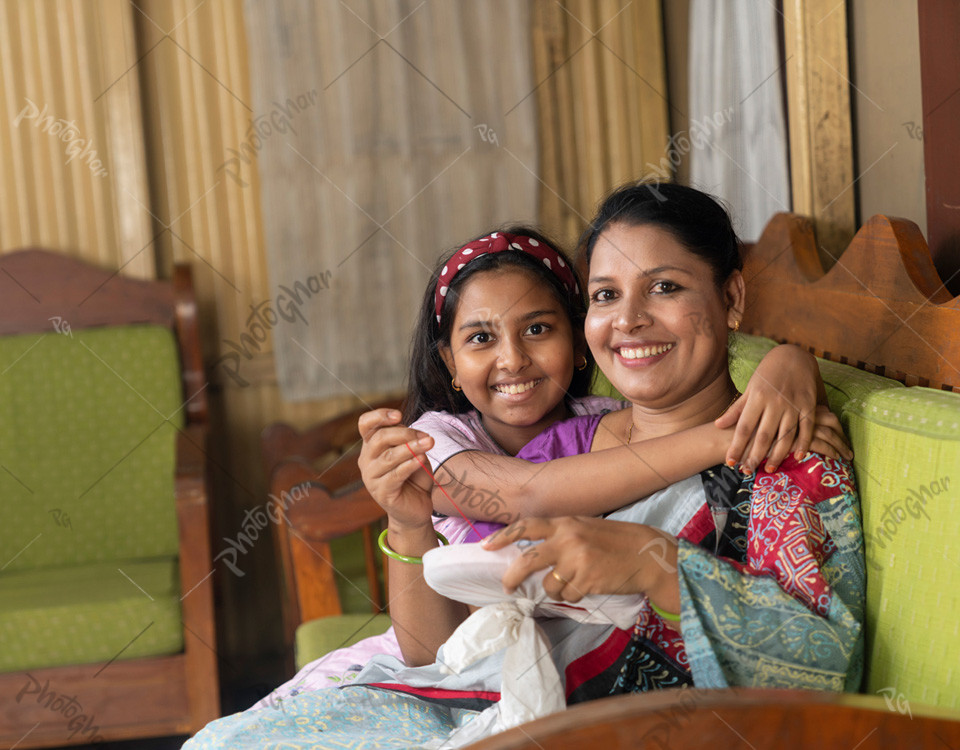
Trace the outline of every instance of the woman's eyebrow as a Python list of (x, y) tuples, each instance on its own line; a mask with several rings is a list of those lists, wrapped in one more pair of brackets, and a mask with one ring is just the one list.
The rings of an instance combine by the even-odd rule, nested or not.
[(639, 273), (638, 276), (651, 276), (666, 271), (676, 271), (690, 275), (692, 275), (691, 271), (685, 268), (668, 265), (662, 265)]
[[(649, 277), (667, 271), (677, 271), (689, 275), (693, 275), (693, 272), (685, 268), (668, 265), (664, 265), (653, 268), (637, 272), (637, 277)], [(603, 276), (601, 277), (590, 277), (588, 284), (597, 284), (610, 283), (618, 280), (613, 277)]]

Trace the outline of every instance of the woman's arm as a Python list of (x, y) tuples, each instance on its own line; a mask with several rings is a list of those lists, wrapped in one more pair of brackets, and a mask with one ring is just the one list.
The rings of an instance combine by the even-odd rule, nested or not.
[[(520, 518), (574, 515), (598, 515), (609, 512), (722, 462), (733, 430), (708, 423), (677, 433), (592, 453), (561, 458), (537, 464), (513, 457), (468, 450), (448, 458), (435, 473), (440, 486), (432, 485), (425, 472), (419, 471), (411, 449), (426, 466), (425, 452), (434, 444), (429, 434), (399, 425), (400, 412), (379, 410), (362, 415), (360, 431), (368, 436), (365, 441), (384, 463), (382, 473), (405, 467), (422, 488), (431, 488), (433, 507), (441, 513), (507, 524)], [(817, 428), (813, 449), (835, 457), (844, 446), (838, 422), (835, 431)]]
[[(467, 606), (443, 597), (427, 586), (423, 576), (423, 564), (401, 561), (388, 557), (389, 603), (391, 617), (405, 663), (411, 667), (434, 662), (438, 648), (467, 616)], [(358, 461), (365, 486), (388, 514), (386, 543), (396, 554), (420, 559), (425, 552), (439, 544), (431, 522), (432, 506), (429, 490), (410, 477), (419, 470), (419, 464), (411, 461), (407, 465), (385, 469), (380, 455), (371, 449), (367, 439), (370, 435), (361, 419), (360, 430), (365, 442)]]
[[(433, 508), (447, 515), (463, 515), (476, 520), (509, 523), (519, 518), (579, 514), (597, 515), (614, 510), (721, 462), (733, 431), (707, 423), (679, 433), (587, 454), (565, 457), (543, 463), (533, 463), (513, 457), (469, 450), (449, 458), (436, 472), (438, 486), (432, 486)], [(411, 469), (410, 476), (424, 488), (430, 486), (430, 478), (422, 470), (418, 473), (411, 451), (426, 465), (425, 453), (433, 444), (432, 438), (425, 433), (398, 425), (400, 413), (381, 410), (361, 416), (361, 433), (366, 435), (364, 449), (378, 455), (384, 463), (381, 472)]]

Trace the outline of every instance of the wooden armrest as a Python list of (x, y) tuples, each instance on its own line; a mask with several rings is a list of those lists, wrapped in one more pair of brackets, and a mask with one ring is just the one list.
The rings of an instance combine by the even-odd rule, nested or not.
[(178, 432), (176, 447), (175, 486), (178, 504), (183, 502), (207, 504), (205, 481), (207, 457), (206, 453), (207, 443), (207, 429), (200, 425), (187, 425)]
[[(320, 617), (340, 614), (342, 610), (336, 588), (337, 573), (328, 543), (332, 540), (362, 529), (385, 516), (384, 511), (372, 498), (358, 479), (334, 492), (324, 482), (331, 477), (328, 472), (319, 473), (309, 464), (301, 460), (280, 462), (273, 473), (270, 484), (270, 503), (275, 506), (270, 515), (278, 520), (276, 528), (278, 554), (290, 590), (285, 598), (287, 639), (291, 644), (296, 624)], [(375, 608), (382, 608), (376, 584), (376, 571), (370, 566), (368, 554), (368, 578)], [(341, 460), (340, 478), (358, 475), (355, 456)], [(365, 546), (372, 553), (372, 535), (365, 529)]]
[(477, 750), (491, 750), (601, 748), (612, 750), (619, 748), (711, 748), (744, 747), (777, 750), (815, 747), (819, 750), (851, 750), (856, 747), (957, 747), (960, 742), (960, 712), (908, 705), (889, 697), (798, 691), (747, 689), (714, 690), (674, 689), (613, 697), (590, 702), (507, 731), (471, 746)]
[(206, 471), (206, 428), (193, 424), (182, 429), (177, 435), (175, 487), (180, 556), (179, 560), (182, 613), (186, 658), (198, 667), (190, 671), (188, 689), (191, 705), (196, 706), (203, 716), (214, 716), (219, 714), (219, 702), (215, 683), (212, 690), (195, 679), (193, 675), (216, 674), (216, 635), (214, 619), (213, 580), (214, 568), (211, 557), (211, 542)]

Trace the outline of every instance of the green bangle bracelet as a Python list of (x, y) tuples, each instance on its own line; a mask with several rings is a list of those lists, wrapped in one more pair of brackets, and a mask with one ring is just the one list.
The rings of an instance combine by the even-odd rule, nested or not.
[(659, 607), (651, 601), (648, 600), (653, 611), (663, 619), (672, 622), (677, 622), (681, 621), (680, 615), (667, 612)]
[[(413, 564), (422, 564), (422, 557), (415, 557), (402, 555), (396, 552), (389, 547), (386, 540), (388, 529), (384, 529), (378, 537), (378, 545), (381, 551), (387, 556), (402, 562)], [(443, 545), (449, 545), (449, 541), (438, 531), (434, 530), (436, 535)]]

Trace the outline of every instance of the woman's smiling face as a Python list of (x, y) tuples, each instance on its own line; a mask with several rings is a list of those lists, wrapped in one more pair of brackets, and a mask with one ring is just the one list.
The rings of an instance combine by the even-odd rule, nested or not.
[(666, 409), (681, 403), (721, 377), (726, 377), (728, 328), (741, 316), (743, 292), (742, 276), (736, 271), (720, 290), (716, 285), (711, 265), (682, 246), (670, 232), (650, 224), (635, 226), (613, 222), (599, 235), (591, 257), (588, 288), (589, 304), (585, 329), (587, 341), (600, 369), (625, 397), (637, 404), (656, 409)]
[(479, 272), (466, 282), (460, 293), (450, 336), (450, 346), (441, 348), (441, 355), (468, 400), (480, 412), (485, 428), (506, 451), (515, 452), (543, 429), (566, 415), (565, 394), (572, 380), (574, 363), (574, 332), (564, 308), (549, 288), (532, 274), (518, 269)]

